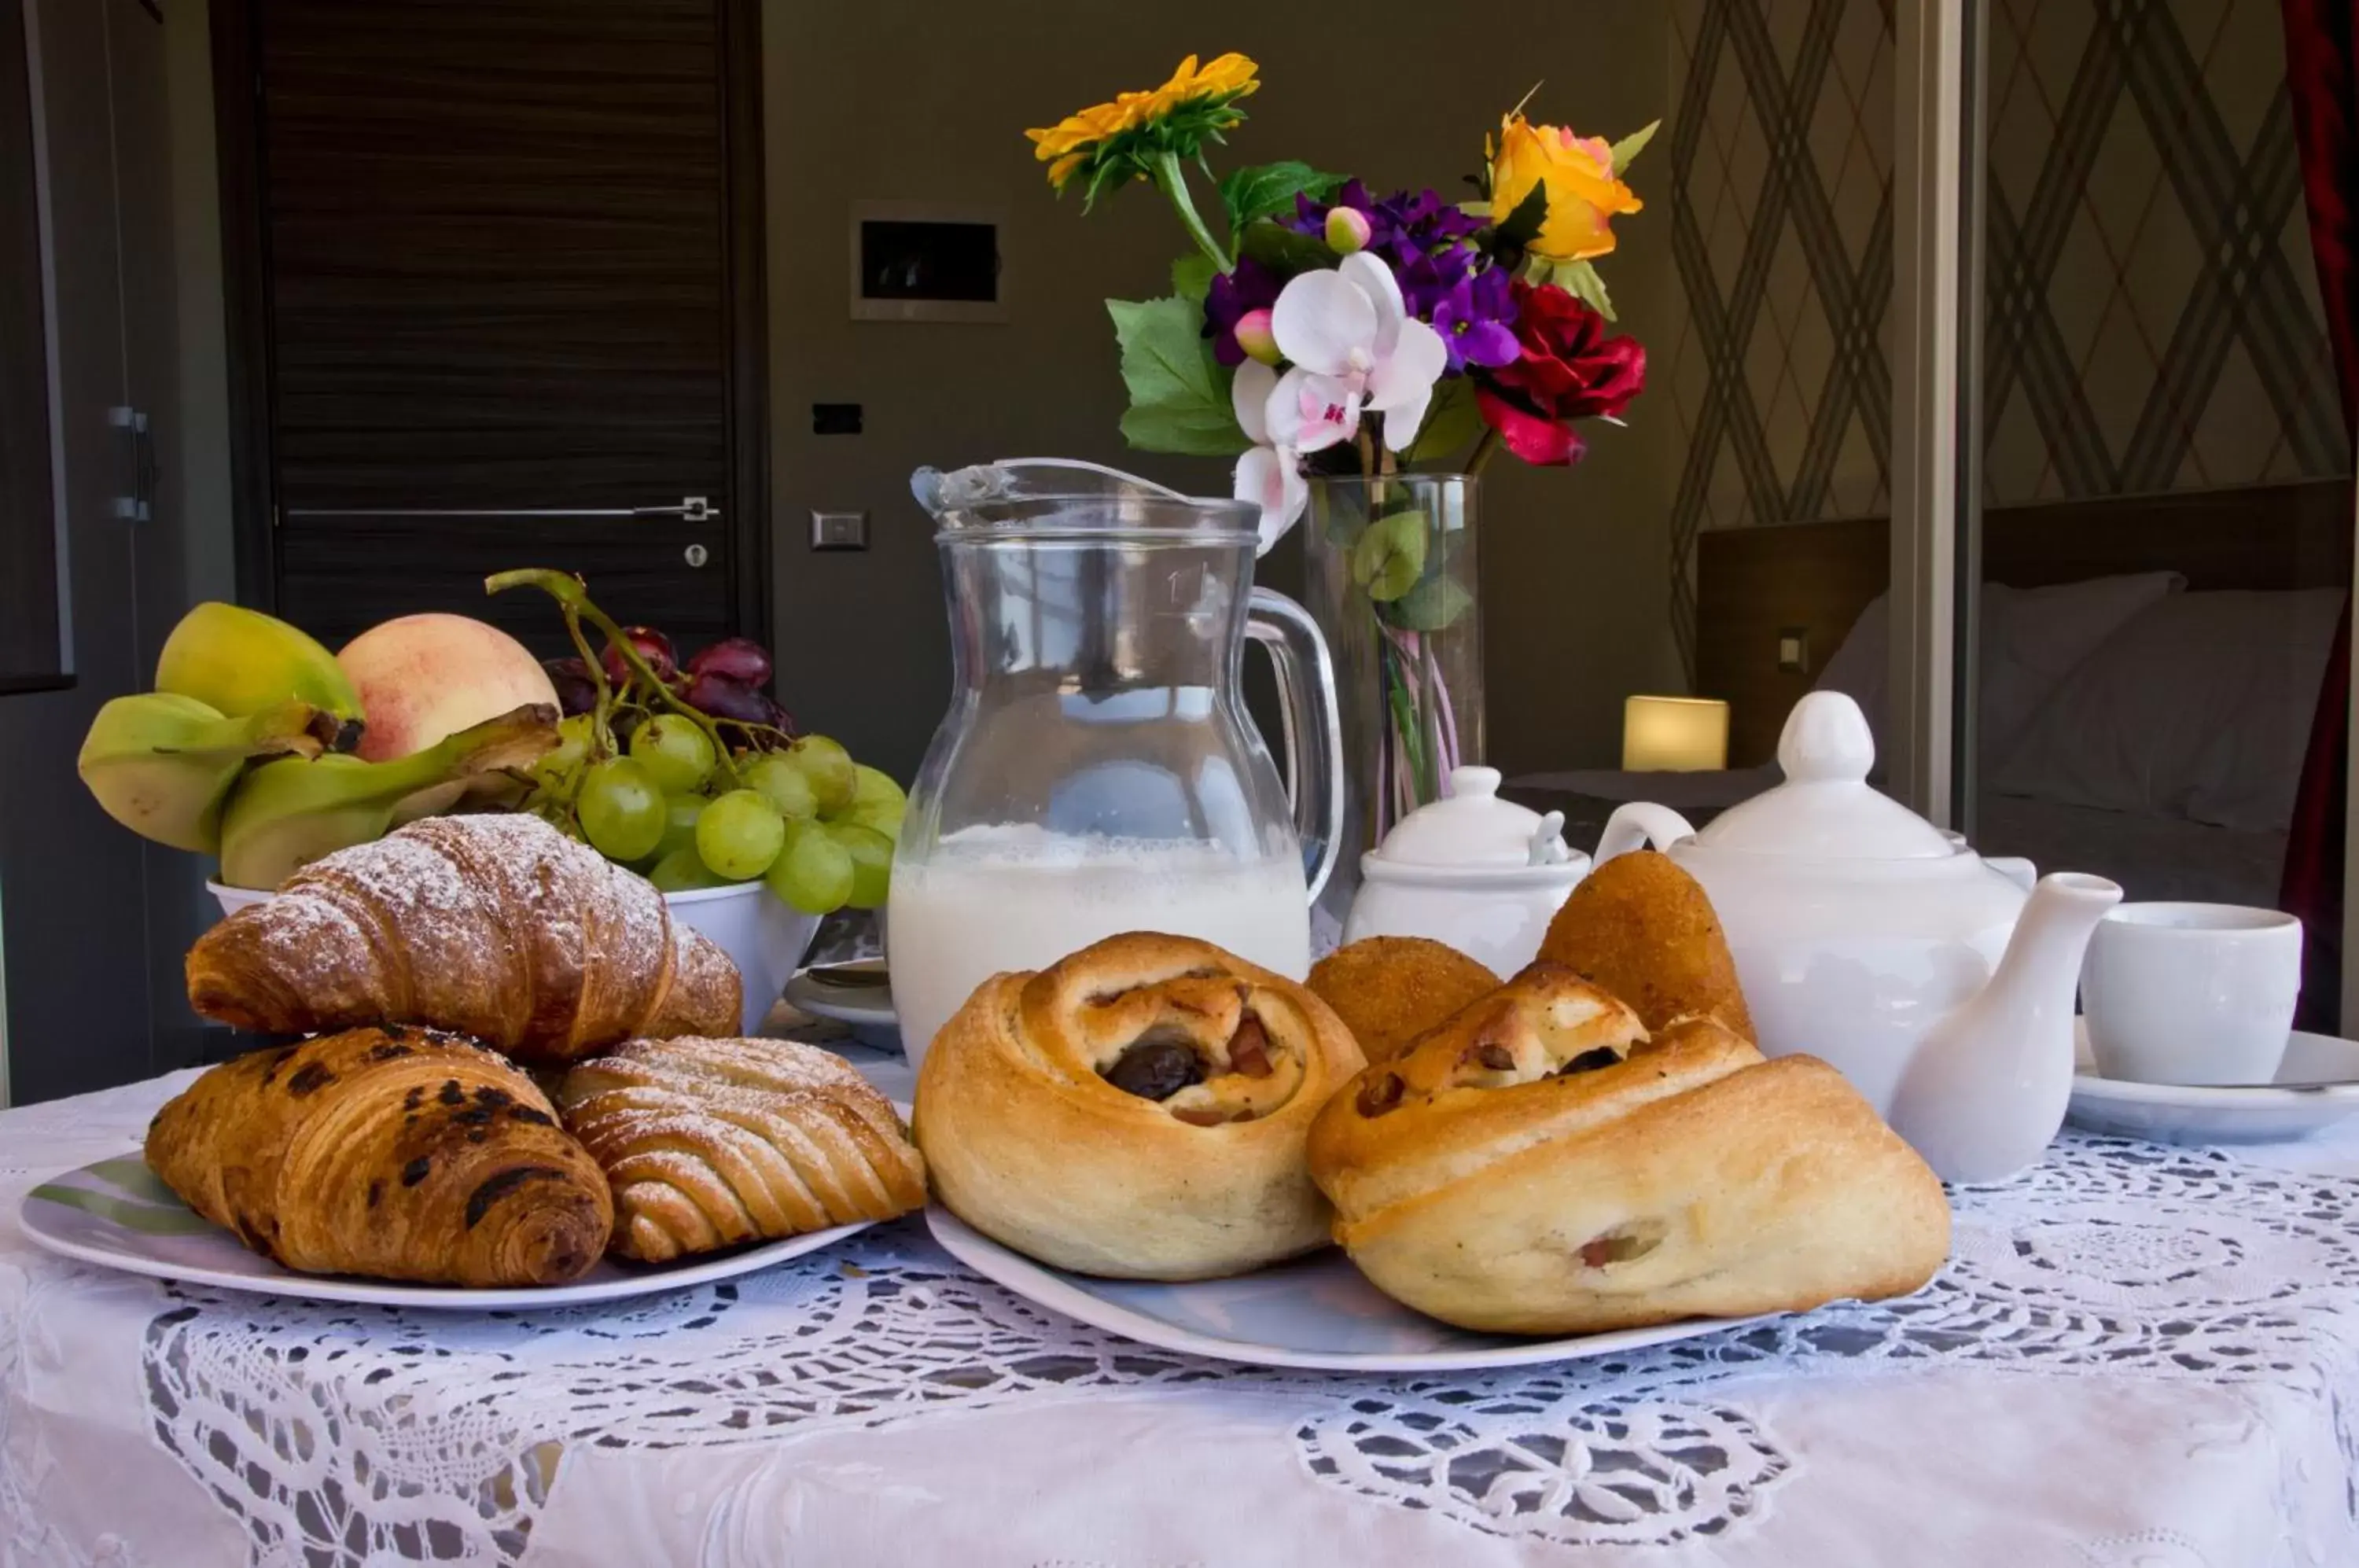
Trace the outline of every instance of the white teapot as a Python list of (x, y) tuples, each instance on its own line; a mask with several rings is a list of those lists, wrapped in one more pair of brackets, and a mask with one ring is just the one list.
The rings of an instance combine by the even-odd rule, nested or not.
[(1363, 880), (1350, 909), (1344, 934), (1347, 942), (1372, 936), (1421, 936), (1444, 942), (1474, 958), (1506, 978), (1532, 963), (1555, 913), (1590, 867), (1590, 858), (1563, 844), (1561, 813), (1541, 814), (1496, 796), (1502, 775), (1488, 767), (1462, 766), (1451, 773), (1451, 793), (1410, 812), (1361, 862)]
[(1865, 782), (1874, 761), (1874, 738), (1855, 702), (1838, 691), (1810, 692), (1790, 713), (1777, 749), (1786, 782), (1726, 811), (1700, 833), (1662, 806), (1626, 804), (1610, 819), (1598, 847), (1600, 863), (1651, 841), (1703, 885), (1725, 931), (1765, 1054), (1809, 1053), (1832, 1062), (1947, 1181), (1994, 1181), (2035, 1162), (2060, 1126), (2071, 1085), (2075, 996), (2082, 956), (2096, 922), (2122, 894), (2104, 877), (2060, 873), (2037, 882), (2028, 862), (1986, 860)]

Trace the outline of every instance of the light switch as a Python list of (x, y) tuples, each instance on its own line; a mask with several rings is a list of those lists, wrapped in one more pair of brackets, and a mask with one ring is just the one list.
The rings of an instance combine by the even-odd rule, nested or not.
[(815, 550), (862, 550), (868, 547), (868, 514), (864, 511), (823, 511), (815, 509), (811, 512), (810, 546)]
[(1777, 668), (1782, 672), (1809, 673), (1809, 645), (1807, 628), (1787, 627), (1778, 630)]

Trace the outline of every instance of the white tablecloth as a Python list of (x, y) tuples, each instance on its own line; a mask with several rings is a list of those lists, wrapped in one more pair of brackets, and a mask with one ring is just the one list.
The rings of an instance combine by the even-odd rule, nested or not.
[(967, 1568), (1177, 1568), (1183, 1564), (1757, 1564), (1796, 1568), (2179, 1568), (2359, 1563), (2359, 1140), (2232, 1153), (2067, 1138), (2025, 1179), (1959, 1193), (1956, 1253), (1936, 1284), (1905, 1302), (1839, 1308), (1614, 1358), (1476, 1377), (1351, 1377), (1260, 1371), (1147, 1350), (1035, 1309), (962, 1270), (910, 1220), (769, 1273), (611, 1309), (467, 1315), (307, 1305), (173, 1286), (60, 1261), (28, 1247), (15, 1219), (21, 1193), (41, 1177), (129, 1149), (179, 1078), (0, 1115), (0, 1563), (21, 1565), (320, 1565), (424, 1560), (560, 1565), (946, 1563)]

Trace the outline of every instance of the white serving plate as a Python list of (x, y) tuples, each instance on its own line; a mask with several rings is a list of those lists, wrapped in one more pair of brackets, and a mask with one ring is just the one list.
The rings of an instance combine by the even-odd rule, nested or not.
[(64, 1173), (26, 1194), (18, 1219), (35, 1244), (67, 1258), (135, 1273), (285, 1298), (440, 1310), (547, 1309), (639, 1297), (745, 1275), (820, 1249), (867, 1227), (864, 1223), (846, 1225), (670, 1267), (632, 1268), (603, 1258), (573, 1284), (549, 1288), (474, 1290), (295, 1273), (249, 1250), (234, 1235), (194, 1214), (150, 1171), (136, 1151)]
[(2067, 1116), (2074, 1125), (2100, 1133), (2180, 1143), (2235, 1143), (2297, 1138), (2312, 1135), (2359, 1113), (2359, 1041), (2298, 1031), (2292, 1033), (2275, 1083), (2325, 1086), (2201, 1087), (2114, 1081), (2098, 1076), (2088, 1055), (2084, 1030)]
[(937, 1203), (925, 1211), (934, 1239), (960, 1261), (1019, 1296), (1093, 1326), (1165, 1349), (1254, 1365), (1363, 1373), (1445, 1371), (1527, 1365), (1609, 1355), (1734, 1328), (1761, 1319), (1693, 1319), (1671, 1324), (1549, 1340), (1474, 1334), (1425, 1317), (1383, 1295), (1337, 1250), (1232, 1279), (1179, 1284), (1115, 1281), (1065, 1272), (1027, 1258), (974, 1230)]
[(875, 975), (875, 985), (843, 985), (831, 982), (821, 972), (807, 969), (797, 974), (785, 985), (784, 1000), (810, 1016), (844, 1023), (867, 1040), (882, 1045), (898, 1045), (898, 1025), (882, 959), (865, 959), (825, 967), (829, 969), (860, 971)]

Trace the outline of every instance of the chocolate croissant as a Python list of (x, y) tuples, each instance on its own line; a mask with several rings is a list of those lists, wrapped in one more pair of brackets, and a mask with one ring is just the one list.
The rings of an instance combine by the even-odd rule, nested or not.
[(1708, 1316), (1805, 1310), (1839, 1298), (1877, 1299), (1918, 1290), (1947, 1256), (1950, 1213), (1938, 1178), (1832, 1066), (1804, 1055), (1770, 1061), (1716, 1018), (1679, 1019), (1650, 1040), (1632, 1008), (1564, 970), (1541, 963), (1421, 1039), (1397, 1063), (1370, 1070), (1325, 1107), (1309, 1138), (1310, 1171), (1339, 1211), (1335, 1237), (1375, 1284), (1407, 1305), (1462, 1327), (1489, 1332), (1574, 1334)]
[(1180, 1280), (1235, 1274), (1326, 1245), (1331, 1214), (1305, 1170), (1303, 1143), (1318, 1106), (1364, 1063), (1356, 1043), (1330, 1009), (1301, 985), (1195, 939), (1133, 932), (1097, 942), (1038, 973), (1002, 974), (984, 983), (936, 1037), (917, 1084), (916, 1132), (939, 1198), (957, 1217), (1003, 1243), (1056, 1267), (1116, 1278)]
[(559, 1285), (581, 1276), (604, 1251), (614, 1217), (605, 1180), (595, 1163), (558, 1124), (552, 1106), (523, 1073), (472, 1042), (433, 1031), (398, 1027), (358, 1029), (250, 1053), (212, 1068), (158, 1112), (146, 1138), (146, 1161), (192, 1209), (289, 1269), (488, 1289)]
[(608, 1176), (618, 1219), (610, 1248), (617, 1255), (652, 1263), (751, 1241), (778, 1239), (845, 1224), (887, 1219), (922, 1206), (927, 1196), (924, 1166), (891, 1104), (842, 1059), (820, 1049), (780, 1039), (639, 1040), (571, 1068), (556, 1091), (567, 1124)]
[(327, 855), (289, 879), (273, 898), (221, 921), (195, 942), (185, 962), (190, 1003), (200, 1014), (261, 1033), (299, 1034), (384, 1022), (412, 1022), (461, 1032), (527, 1063), (562, 1063), (635, 1037), (724, 1034), (739, 1025), (741, 983), (732, 962), (705, 937), (673, 920), (662, 896), (644, 879), (528, 814), (424, 818), (375, 842)]

